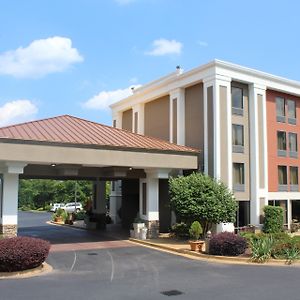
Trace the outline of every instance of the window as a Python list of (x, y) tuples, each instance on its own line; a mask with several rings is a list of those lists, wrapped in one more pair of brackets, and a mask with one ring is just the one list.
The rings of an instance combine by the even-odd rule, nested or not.
[(234, 191), (238, 191), (242, 192), (245, 191), (245, 182), (244, 167), (244, 163), (233, 163), (233, 187)]
[(297, 134), (295, 133), (289, 133), (289, 153), (290, 157), (296, 158), (298, 157), (297, 140)]
[(281, 191), (287, 191), (287, 167), (285, 166), (278, 166), (278, 190)]
[(284, 212), (284, 224), (287, 224), (288, 217), (287, 212), (287, 200), (269, 200), (268, 203), (268, 205), (275, 206), (279, 206), (283, 208)]
[(277, 150), (278, 156), (286, 156), (286, 132), (281, 131), (277, 131)]
[(233, 152), (242, 153), (244, 153), (244, 126), (242, 125), (233, 124), (232, 127), (232, 138)]
[(276, 97), (276, 111), (277, 121), (280, 122), (285, 122), (285, 99), (280, 97)]
[(113, 127), (116, 127), (116, 120), (113, 120)]
[(243, 92), (242, 88), (232, 87), (232, 113), (234, 114), (243, 115)]
[(290, 166), (290, 191), (298, 191), (298, 167), (292, 166)]
[(287, 100), (288, 116), (288, 122), (289, 124), (296, 125), (296, 102), (293, 100)]
[(238, 201), (238, 207), (236, 219), (236, 227), (240, 227), (247, 226), (250, 224), (250, 201)]

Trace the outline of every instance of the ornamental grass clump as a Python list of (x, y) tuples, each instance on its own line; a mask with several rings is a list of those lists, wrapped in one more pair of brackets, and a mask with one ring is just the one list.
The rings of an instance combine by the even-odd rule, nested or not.
[(268, 236), (261, 236), (257, 238), (254, 238), (250, 240), (251, 256), (251, 261), (259, 263), (263, 263), (267, 261), (271, 258), (274, 245), (274, 240), (272, 236)]
[(233, 233), (227, 232), (223, 232), (213, 236), (210, 240), (209, 245), (209, 254), (213, 255), (228, 256), (236, 256), (240, 255), (244, 253), (247, 247), (247, 240), (241, 236)]
[(48, 255), (50, 247), (50, 243), (44, 240), (36, 238), (26, 237), (15, 237), (13, 238), (5, 238), (0, 240), (0, 272), (10, 272), (21, 271), (34, 268), (40, 266), (46, 259)]

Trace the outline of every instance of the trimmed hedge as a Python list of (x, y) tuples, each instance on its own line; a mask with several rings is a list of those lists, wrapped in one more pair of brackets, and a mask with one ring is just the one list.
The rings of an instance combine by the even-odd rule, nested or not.
[(26, 237), (15, 237), (13, 238), (5, 238), (0, 241), (0, 272), (10, 272), (21, 271), (34, 268), (40, 266), (46, 259), (48, 255), (50, 247), (50, 243), (44, 240), (36, 238)]
[(233, 233), (227, 232), (223, 232), (213, 236), (210, 240), (209, 245), (209, 254), (215, 255), (226, 256), (237, 256), (244, 253), (247, 247), (247, 240), (241, 236)]
[(265, 216), (264, 220), (263, 231), (266, 233), (278, 233), (283, 231), (284, 213), (284, 211), (282, 207), (276, 206), (265, 206), (264, 209), (264, 214)]

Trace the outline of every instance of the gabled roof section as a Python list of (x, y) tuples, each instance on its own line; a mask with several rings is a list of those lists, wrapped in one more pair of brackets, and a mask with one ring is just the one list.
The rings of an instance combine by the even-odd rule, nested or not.
[(82, 146), (94, 146), (106, 148), (127, 149), (160, 151), (189, 152), (196, 154), (200, 151), (195, 149), (166, 142), (162, 140), (133, 133), (125, 130), (115, 128), (98, 123), (67, 115), (63, 115), (56, 117), (18, 124), (0, 128), (0, 141), (17, 141), (43, 143), (66, 144)]

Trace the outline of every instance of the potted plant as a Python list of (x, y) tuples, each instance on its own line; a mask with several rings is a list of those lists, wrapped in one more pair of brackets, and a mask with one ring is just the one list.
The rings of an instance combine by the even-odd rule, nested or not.
[(194, 221), (191, 225), (189, 232), (191, 240), (189, 242), (191, 249), (191, 251), (196, 251), (199, 247), (199, 249), (202, 247), (198, 246), (204, 243), (204, 242), (199, 240), (200, 237), (203, 232), (202, 226), (201, 225), (198, 221)]
[(64, 210), (60, 208), (58, 208), (54, 214), (53, 213), (52, 219), (54, 222), (61, 223), (65, 220), (63, 218)]

